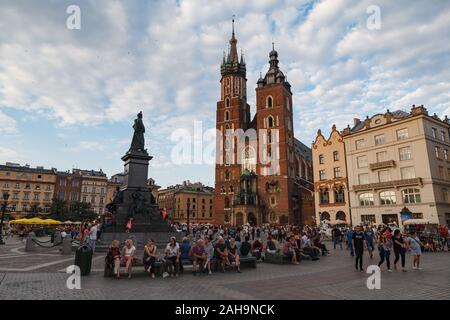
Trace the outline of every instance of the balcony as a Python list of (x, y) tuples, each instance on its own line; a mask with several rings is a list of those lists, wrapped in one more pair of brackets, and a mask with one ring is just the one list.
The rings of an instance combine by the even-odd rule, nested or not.
[(369, 167), (372, 170), (376, 170), (388, 168), (395, 167), (395, 161), (393, 160), (387, 160), (389, 161), (384, 161), (370, 164)]
[(353, 186), (353, 190), (357, 192), (359, 191), (374, 190), (379, 189), (396, 188), (408, 186), (415, 186), (422, 185), (422, 178), (414, 178), (410, 179), (407, 179), (391, 181), (376, 183), (367, 184), (361, 185), (355, 185)]

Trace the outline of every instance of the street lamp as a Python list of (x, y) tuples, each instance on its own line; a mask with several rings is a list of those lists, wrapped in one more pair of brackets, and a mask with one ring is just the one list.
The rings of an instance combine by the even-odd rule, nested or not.
[(190, 198), (188, 198), (187, 203), (187, 230), (189, 236), (190, 233)]
[(4, 201), (2, 205), (2, 214), (0, 222), (0, 245), (4, 245), (5, 243), (3, 240), (3, 224), (5, 212), (6, 212), (7, 202), (10, 196), (8, 192), (4, 192), (3, 195), (3, 199)]

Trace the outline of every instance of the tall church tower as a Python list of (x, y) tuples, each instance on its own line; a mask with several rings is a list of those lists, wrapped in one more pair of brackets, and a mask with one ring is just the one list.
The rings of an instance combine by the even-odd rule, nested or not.
[(278, 54), (272, 42), (272, 50), (269, 54), (269, 69), (265, 75), (258, 80), (256, 90), (257, 126), (259, 134), (259, 146), (264, 148), (263, 153), (259, 152), (257, 164), (258, 182), (258, 191), (260, 203), (265, 209), (261, 220), (269, 222), (286, 223), (294, 220), (294, 205), (292, 197), (294, 189), (295, 172), (294, 163), (294, 137), (291, 87), (279, 66)]
[(243, 55), (239, 59), (237, 48), (237, 40), (235, 36), (234, 25), (234, 18), (232, 24), (232, 35), (229, 41), (230, 47), (227, 55), (224, 54), (223, 60), (221, 66), (221, 99), (217, 102), (216, 123), (216, 129), (221, 132), (222, 138), (217, 140), (216, 152), (215, 189), (214, 205), (215, 211), (215, 222), (221, 224), (230, 222), (234, 198), (239, 186), (241, 170), (237, 156), (237, 142), (235, 138), (231, 139), (227, 139), (227, 135), (232, 135), (238, 129), (246, 130), (250, 123), (250, 107), (247, 103), (246, 68)]

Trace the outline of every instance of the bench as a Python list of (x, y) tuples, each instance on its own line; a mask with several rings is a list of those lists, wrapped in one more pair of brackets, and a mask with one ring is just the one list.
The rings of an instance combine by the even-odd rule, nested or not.
[(241, 256), (240, 259), (240, 263), (241, 267), (248, 266), (246, 267), (256, 268), (257, 264), (256, 265), (257, 257), (248, 255), (250, 256)]
[(272, 253), (266, 252), (265, 254), (265, 258), (264, 262), (266, 263), (277, 264), (290, 264), (291, 262), (291, 258), (287, 256), (283, 255), (279, 253)]

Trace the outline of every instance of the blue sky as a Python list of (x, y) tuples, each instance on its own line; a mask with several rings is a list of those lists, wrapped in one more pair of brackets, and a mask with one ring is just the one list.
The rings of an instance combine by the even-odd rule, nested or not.
[[(192, 132), (194, 121), (202, 121), (205, 129), (214, 128), (215, 110), (219, 95), (220, 65), (223, 50), (227, 50), (232, 18), (235, 13), (238, 45), (246, 57), (249, 103), (254, 111), (254, 89), (260, 71), (265, 73), (272, 39), (278, 51), (281, 68), (288, 77), (294, 96), (294, 126), (297, 137), (309, 146), (319, 128), (328, 133), (333, 123), (342, 129), (355, 118), (389, 110), (409, 109), (412, 104), (424, 104), (431, 112), (443, 116), (450, 113), (450, 34), (450, 3), (443, 1), (354, 1), (347, 0), (305, 1), (300, 0), (236, 1), (181, 0), (177, 1), (51, 0), (34, 1), (4, 0), (0, 3), (0, 81), (0, 164), (9, 161), (68, 170), (74, 167), (86, 169), (103, 169), (109, 176), (122, 170), (121, 157), (127, 149), (132, 136), (132, 122), (137, 112), (142, 110), (147, 128), (147, 146), (154, 159), (151, 163), (150, 174), (160, 185), (165, 186), (187, 180), (200, 180), (210, 185), (214, 184), (214, 167), (207, 165), (176, 165), (171, 160), (171, 151), (175, 143), (169, 138), (175, 130), (182, 128)], [(71, 3), (81, 7), (81, 30), (66, 29), (67, 8)], [(369, 30), (366, 24), (369, 15), (366, 11), (371, 4), (379, 5), (381, 16), (381, 29)]]

